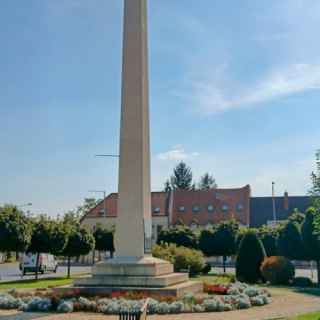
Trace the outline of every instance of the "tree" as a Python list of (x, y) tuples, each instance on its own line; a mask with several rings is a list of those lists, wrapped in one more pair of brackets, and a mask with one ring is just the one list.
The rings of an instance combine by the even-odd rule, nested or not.
[(95, 250), (100, 251), (109, 251), (111, 256), (112, 258), (115, 250), (114, 245), (114, 229), (104, 227), (100, 225), (99, 224), (93, 234), (95, 241)]
[(63, 255), (68, 258), (68, 268), (67, 275), (70, 279), (71, 259), (73, 257), (79, 257), (82, 255), (86, 255), (95, 248), (95, 241), (94, 237), (92, 233), (86, 229), (77, 226), (70, 228), (68, 234), (68, 238), (66, 247), (64, 248)]
[(303, 222), (305, 218), (305, 215), (303, 213), (299, 212), (299, 210), (298, 209), (294, 209), (293, 213), (292, 213), (288, 219), (291, 222), (293, 222), (300, 226)]
[(315, 208), (309, 208), (306, 213), (305, 219), (302, 225), (301, 230), (302, 239), (304, 246), (307, 260), (312, 261), (316, 261), (317, 266), (318, 284), (320, 286), (320, 245), (318, 227), (319, 216), (320, 214)]
[(177, 245), (178, 246), (182, 246), (195, 249), (198, 245), (197, 240), (197, 238), (194, 232), (188, 227), (184, 225), (179, 225), (177, 226), (171, 227), (167, 229), (164, 229), (159, 233), (157, 243), (159, 244), (164, 243), (168, 243), (168, 244), (172, 243)]
[(215, 180), (212, 175), (208, 174), (210, 173), (205, 173), (200, 179), (200, 181), (198, 187), (201, 190), (208, 190), (213, 189), (218, 187)]
[(164, 191), (165, 192), (170, 192), (172, 190), (171, 185), (169, 179), (165, 182)]
[(206, 256), (222, 256), (223, 260), (223, 268), (226, 273), (226, 260), (228, 256), (233, 256), (236, 252), (236, 244), (237, 232), (240, 226), (233, 220), (227, 222), (223, 222), (219, 224), (214, 228), (210, 230), (202, 230), (199, 240), (199, 246)]
[(277, 256), (278, 254), (277, 240), (279, 231), (278, 228), (266, 226), (265, 225), (256, 230), (257, 234), (260, 240), (261, 240), (265, 250), (268, 257), (273, 256)]
[(52, 229), (51, 231), (52, 224), (45, 216), (41, 216), (39, 219), (35, 219), (33, 222), (31, 242), (28, 251), (36, 255), (36, 265), (35, 278), (37, 281), (38, 277), (39, 265), (39, 261), (40, 253), (49, 253), (52, 249)]
[(51, 244), (50, 253), (54, 255), (61, 255), (64, 249), (67, 244), (68, 238), (68, 234), (69, 232), (67, 227), (63, 222), (55, 221), (51, 221), (51, 227), (50, 232), (51, 232), (50, 236), (51, 240)]
[(171, 177), (171, 185), (174, 190), (191, 190), (193, 187), (192, 181), (193, 177), (192, 173), (191, 168), (187, 166), (184, 162), (180, 162), (174, 169), (174, 173)]
[(312, 186), (310, 190), (309, 189), (309, 193), (312, 198), (312, 204), (314, 207), (319, 209), (320, 207), (320, 148), (316, 153), (316, 171), (312, 172), (311, 175)]
[(77, 211), (75, 212), (77, 213), (79, 217), (83, 217), (83, 216), (97, 205), (97, 204), (102, 201), (100, 199), (92, 198), (85, 198), (83, 204), (77, 207)]
[(266, 256), (264, 248), (262, 242), (258, 238), (255, 232), (249, 230), (243, 237), (241, 241), (239, 251), (236, 262), (236, 276), (239, 281), (251, 283), (255, 283), (263, 279), (261, 274), (260, 267), (262, 263)]
[(297, 224), (289, 221), (280, 229), (277, 243), (279, 254), (288, 258), (292, 260), (302, 260), (304, 257), (304, 248), (299, 228)]
[(31, 238), (31, 226), (30, 222), (26, 216), (24, 215), (22, 211), (18, 210), (16, 206), (6, 205), (8, 206), (0, 207), (0, 252), (24, 252), (30, 244)]

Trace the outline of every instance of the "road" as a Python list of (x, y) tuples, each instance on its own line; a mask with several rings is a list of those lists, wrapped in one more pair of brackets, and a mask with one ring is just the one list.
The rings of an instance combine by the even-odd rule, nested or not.
[[(13, 263), (11, 264), (0, 264), (0, 282), (11, 281), (21, 280), (21, 273), (19, 269), (18, 264)], [(63, 266), (59, 266), (58, 269), (57, 273), (46, 273), (43, 275), (39, 274), (39, 279), (43, 278), (65, 276), (67, 273), (67, 267)], [(78, 273), (88, 273), (91, 271), (91, 267), (85, 266), (74, 266), (70, 269), (73, 274)], [(34, 274), (30, 273), (23, 277), (23, 279), (32, 279), (34, 278)]]

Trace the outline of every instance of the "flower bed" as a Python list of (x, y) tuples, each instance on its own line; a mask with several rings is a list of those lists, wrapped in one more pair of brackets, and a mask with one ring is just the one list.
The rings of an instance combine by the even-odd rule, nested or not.
[[(135, 311), (141, 308), (145, 300), (139, 296), (135, 300), (133, 296), (129, 297), (114, 294), (107, 298), (97, 298), (92, 300), (82, 297), (67, 297), (45, 296), (24, 296), (20, 297), (14, 292), (9, 292), (5, 294), (0, 294), (0, 309), (17, 309), (27, 312), (33, 311), (38, 312), (48, 312), (50, 311), (62, 313), (70, 313), (76, 311), (103, 313), (109, 315), (113, 315), (125, 311)], [(227, 287), (224, 295), (211, 296), (199, 298), (191, 294), (187, 294), (182, 298), (175, 301), (171, 298), (159, 300), (153, 298), (149, 299), (148, 314), (169, 314), (207, 312), (216, 312), (236, 310), (249, 308), (253, 306), (262, 306), (270, 303), (271, 299), (268, 291), (241, 283), (236, 283)]]

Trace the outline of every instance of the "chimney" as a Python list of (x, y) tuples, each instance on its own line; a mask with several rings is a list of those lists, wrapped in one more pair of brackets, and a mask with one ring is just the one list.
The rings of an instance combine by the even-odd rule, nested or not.
[(287, 191), (285, 191), (284, 196), (284, 208), (287, 212), (289, 209), (289, 195)]

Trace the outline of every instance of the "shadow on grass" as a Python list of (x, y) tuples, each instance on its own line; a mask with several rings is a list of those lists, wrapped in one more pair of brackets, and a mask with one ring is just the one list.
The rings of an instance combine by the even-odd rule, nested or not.
[(49, 316), (49, 314), (43, 313), (21, 313), (23, 312), (15, 314), (7, 315), (0, 315), (0, 320), (31, 320), (44, 318), (48, 316)]

